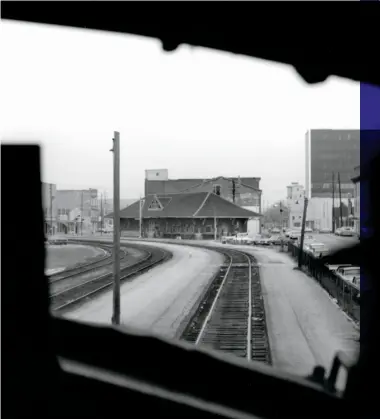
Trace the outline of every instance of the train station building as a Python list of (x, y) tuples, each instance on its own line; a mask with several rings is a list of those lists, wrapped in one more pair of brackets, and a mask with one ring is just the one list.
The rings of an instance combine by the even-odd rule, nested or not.
[[(196, 178), (176, 179), (169, 178), (169, 174), (167, 169), (145, 170), (145, 196), (156, 194), (164, 195), (178, 193), (211, 192), (245, 209), (259, 214), (262, 212), (261, 203), (262, 191), (260, 188), (260, 177), (229, 177), (221, 176), (205, 179)], [(248, 225), (248, 230), (250, 234), (254, 235), (260, 232), (261, 228), (261, 224), (259, 218), (254, 218), (249, 220)]]
[[(143, 237), (156, 238), (173, 238), (180, 236), (184, 239), (212, 239), (216, 236), (229, 235), (239, 232), (247, 232), (248, 220), (260, 218), (260, 214), (243, 208), (211, 192), (195, 192), (193, 193), (151, 194), (122, 210), (120, 214), (120, 223), (122, 235), (127, 236), (135, 236), (139, 234), (141, 220)], [(107, 218), (113, 218), (113, 214), (108, 214)]]

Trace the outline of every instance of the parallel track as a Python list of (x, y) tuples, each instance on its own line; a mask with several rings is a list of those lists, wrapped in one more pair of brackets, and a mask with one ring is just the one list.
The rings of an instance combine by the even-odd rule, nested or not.
[[(112, 263), (112, 249), (110, 245), (102, 244), (96, 244), (92, 245), (102, 249), (107, 253), (105, 255), (89, 262), (81, 263), (52, 275), (47, 275), (50, 283), (64, 279), (69, 278), (78, 274), (93, 270), (100, 266), (104, 266), (106, 263), (104, 262)], [(87, 242), (86, 245), (90, 245)]]
[[(183, 243), (185, 245), (200, 248), (205, 248), (222, 253), (225, 257), (225, 261), (212, 281), (199, 304), (180, 337), (183, 340), (224, 352), (249, 360), (261, 362), (270, 365), (272, 364), (270, 348), (265, 316), (265, 311), (258, 268), (254, 256), (239, 250), (196, 244)], [(142, 269), (137, 268), (135, 273), (124, 275), (123, 280), (135, 274)], [(73, 304), (69, 302), (57, 309)], [(108, 287), (112, 285), (112, 281), (104, 286)], [(128, 241), (128, 245), (137, 241)], [(148, 268), (142, 266), (143, 270)], [(79, 299), (87, 298), (84, 296)]]
[[(113, 262), (113, 253), (109, 246), (102, 246), (108, 253), (107, 255), (97, 260), (74, 267), (60, 272), (49, 276), (49, 284), (51, 284), (71, 278), (75, 277), (82, 274), (89, 273), (101, 268), (111, 265)], [(122, 246), (120, 252), (120, 260), (122, 261), (127, 255), (127, 248), (124, 246)]]
[[(50, 300), (51, 310), (55, 312), (70, 308), (84, 302), (103, 291), (109, 288), (113, 285), (113, 273), (111, 272), (91, 279), (85, 282), (50, 296)], [(121, 268), (121, 282), (128, 280), (138, 274), (140, 274), (158, 264), (171, 258), (172, 254), (161, 249), (153, 248), (149, 248), (148, 256), (131, 265)], [(142, 246), (141, 249), (147, 250), (147, 246)], [(140, 249), (139, 245), (135, 247)]]

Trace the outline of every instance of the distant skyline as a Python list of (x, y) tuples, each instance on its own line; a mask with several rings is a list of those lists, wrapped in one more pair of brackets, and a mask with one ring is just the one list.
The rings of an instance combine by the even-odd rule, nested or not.
[(333, 77), (321, 85), (307, 86), (291, 67), (233, 54), (186, 46), (172, 53), (163, 52), (160, 41), (141, 37), (32, 24), (2, 21), (1, 67), (2, 81), (1, 98), (1, 136), (3, 141), (36, 142), (42, 144), (43, 180), (56, 184), (61, 189), (97, 188), (112, 197), (112, 139), (113, 131), (119, 131), (121, 139), (121, 198), (135, 198), (143, 194), (145, 169), (167, 168), (170, 178), (207, 178), (221, 176), (260, 177), (264, 200), (274, 202), (286, 197), (286, 186), (293, 182), (305, 183), (305, 159), (304, 138), (308, 129), (360, 129), (360, 84)]

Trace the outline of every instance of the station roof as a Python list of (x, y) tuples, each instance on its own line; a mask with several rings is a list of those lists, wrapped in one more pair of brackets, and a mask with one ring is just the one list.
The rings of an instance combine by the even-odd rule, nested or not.
[[(219, 196), (209, 192), (197, 192), (193, 193), (181, 193), (161, 195), (148, 195), (143, 199), (142, 218), (237, 218), (247, 219), (260, 216), (260, 214), (241, 207)], [(129, 219), (139, 219), (139, 211), (140, 201), (138, 201), (120, 211), (120, 218)], [(107, 215), (107, 218), (113, 218), (113, 213)]]
[(214, 183), (223, 179), (232, 182), (233, 180), (240, 185), (258, 192), (262, 192), (258, 187), (261, 178), (257, 177), (245, 178), (230, 178), (223, 176), (218, 176), (218, 177), (207, 179), (194, 178), (188, 179), (179, 179), (157, 180), (150, 180), (146, 179), (145, 182), (146, 187), (145, 192), (147, 194), (162, 194), (196, 192), (197, 189), (207, 184)]

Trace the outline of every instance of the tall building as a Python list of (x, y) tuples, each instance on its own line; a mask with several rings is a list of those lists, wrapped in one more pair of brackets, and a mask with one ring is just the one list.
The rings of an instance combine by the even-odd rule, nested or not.
[[(360, 164), (360, 130), (312, 130), (307, 131), (305, 138), (305, 194), (309, 199), (306, 224), (315, 229), (329, 228), (333, 229), (341, 224), (339, 217), (334, 216), (334, 224), (333, 220), (333, 172), (334, 174), (334, 188), (335, 192), (334, 209), (340, 206), (338, 182), (338, 172), (340, 177), (341, 200), (344, 210), (347, 214), (342, 221), (345, 225), (349, 224), (349, 218), (348, 209), (352, 203), (351, 199), (355, 192), (355, 187), (351, 179), (354, 177), (354, 168)], [(340, 212), (334, 210), (334, 214)]]
[(351, 180), (354, 175), (354, 168), (360, 164), (360, 130), (311, 130), (306, 133), (305, 142), (305, 168), (306, 172), (305, 181), (305, 190), (307, 198), (312, 198), (317, 197), (321, 198), (332, 197), (332, 173), (335, 172), (335, 181), (338, 181), (336, 176), (339, 171), (340, 177), (342, 194), (342, 198), (347, 198), (354, 193), (354, 186)]

